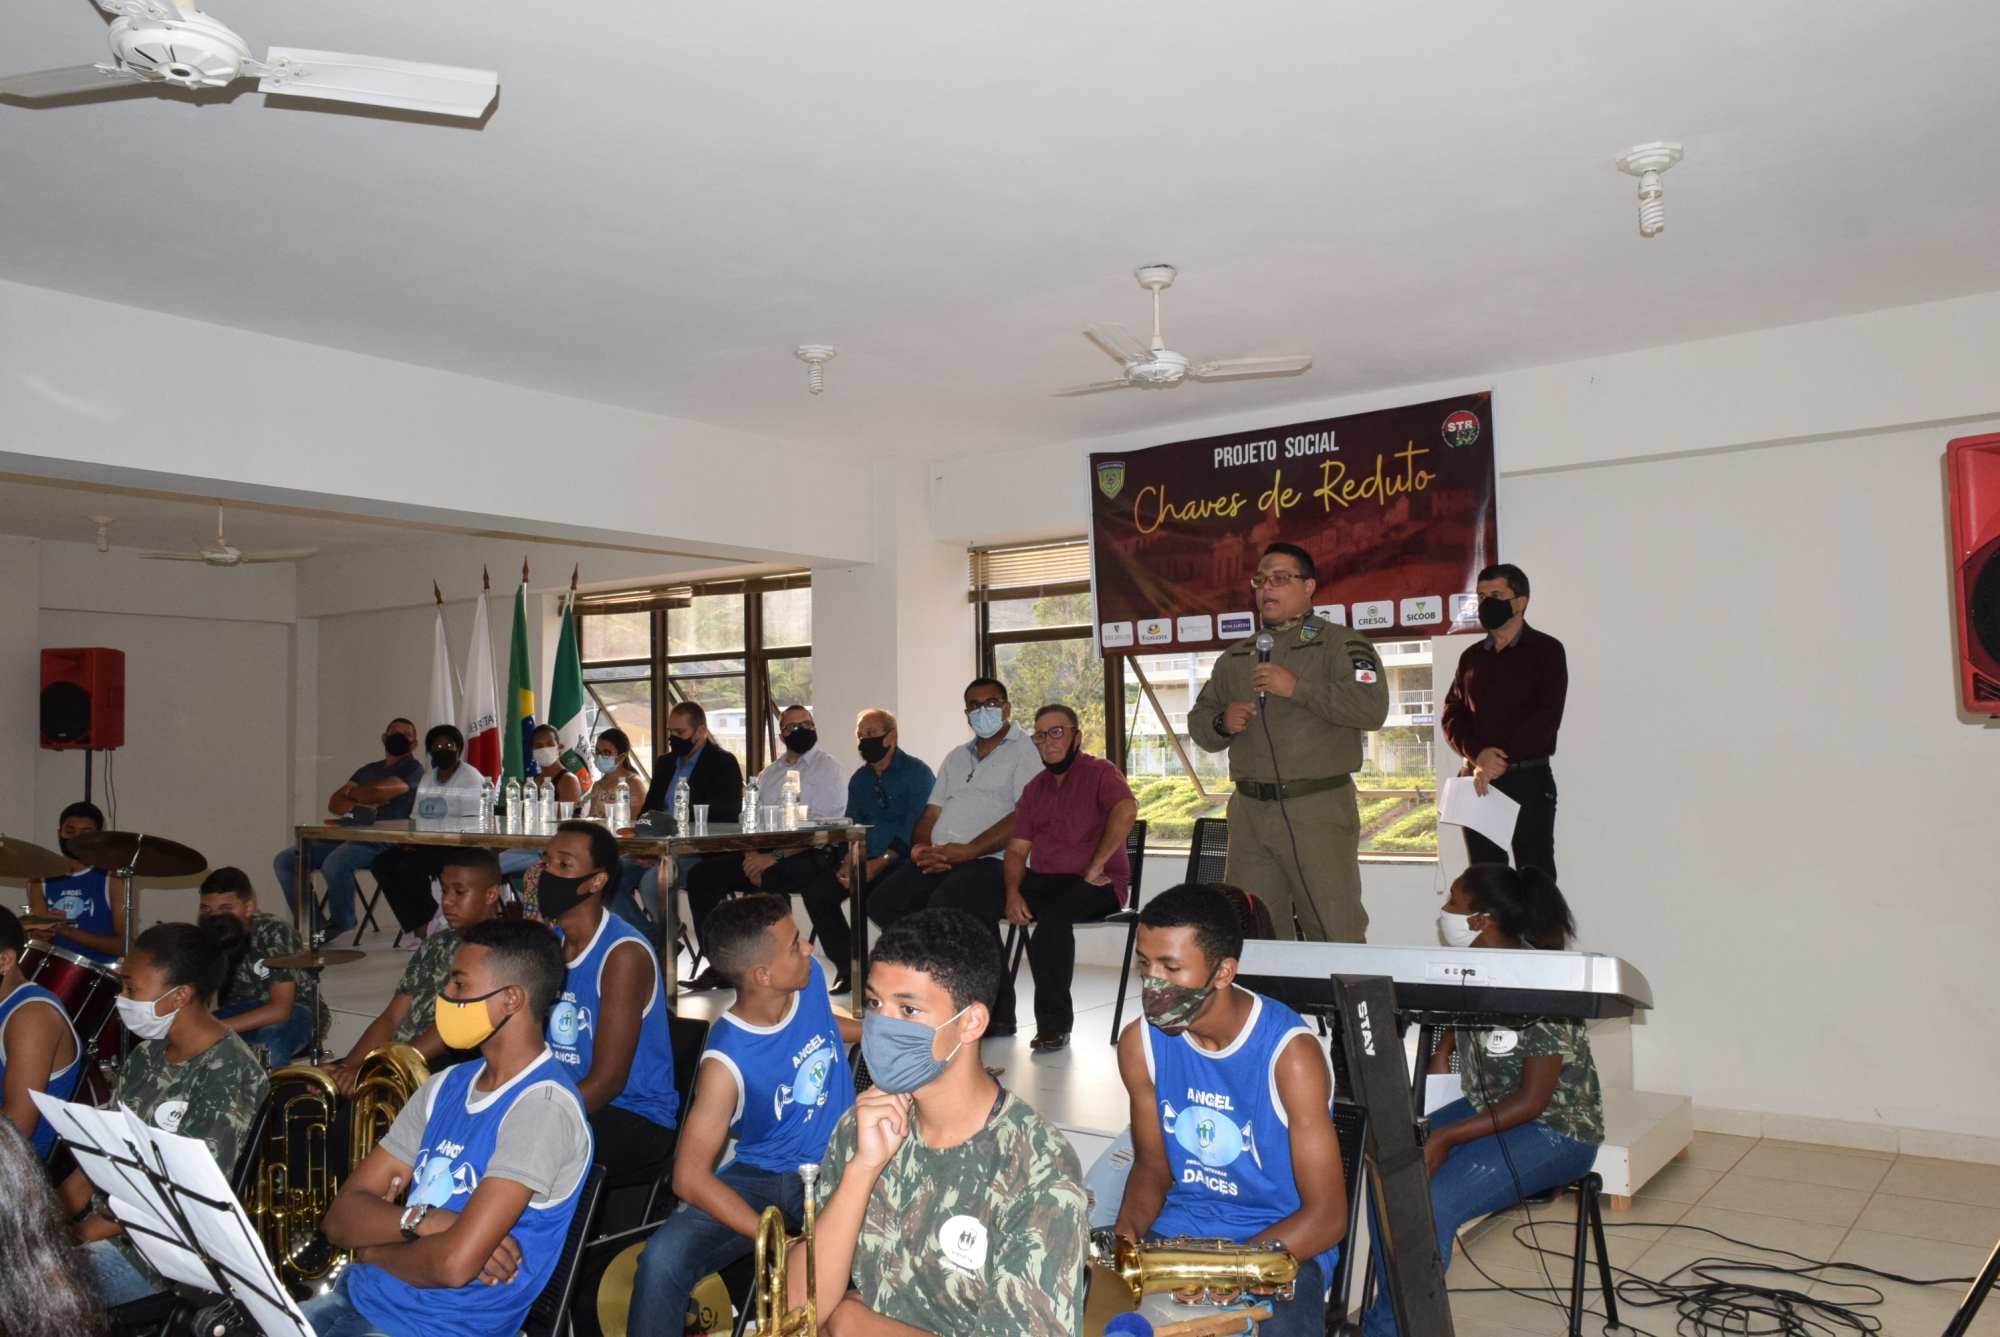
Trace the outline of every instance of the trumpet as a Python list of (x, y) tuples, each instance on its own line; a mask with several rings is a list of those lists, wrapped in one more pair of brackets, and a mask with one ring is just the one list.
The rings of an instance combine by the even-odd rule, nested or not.
[(1230, 1304), (1246, 1294), (1293, 1300), (1299, 1263), (1281, 1244), (1241, 1244), (1230, 1241), (1179, 1237), (1154, 1243), (1141, 1243), (1106, 1232), (1094, 1232), (1091, 1241), (1091, 1262), (1127, 1290), (1135, 1306), (1146, 1293), (1171, 1292), (1176, 1301), (1189, 1304)]
[[(752, 1292), (758, 1337), (817, 1337), (817, 1323), (814, 1236), (816, 1183), (820, 1166), (804, 1163), (797, 1168), (805, 1189), (801, 1235), (787, 1239), (782, 1209), (773, 1205), (762, 1213), (756, 1238)], [(787, 1289), (787, 1249), (794, 1242), (803, 1242), (805, 1255), (806, 1293), (803, 1305), (791, 1309)]]

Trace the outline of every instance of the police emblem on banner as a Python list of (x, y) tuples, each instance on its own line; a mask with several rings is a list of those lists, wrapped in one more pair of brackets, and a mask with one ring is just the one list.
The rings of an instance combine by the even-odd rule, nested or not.
[(1125, 464), (1121, 462), (1105, 462), (1097, 465), (1097, 474), (1098, 486), (1107, 499), (1115, 499), (1120, 493), (1125, 477)]

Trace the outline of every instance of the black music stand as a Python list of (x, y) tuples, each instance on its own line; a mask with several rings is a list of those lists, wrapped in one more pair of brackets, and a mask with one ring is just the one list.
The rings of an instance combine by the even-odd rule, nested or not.
[(218, 1297), (215, 1303), (201, 1306), (204, 1333), (238, 1329), (260, 1331), (268, 1337), (314, 1337), (312, 1329), (274, 1271), (259, 1237), (204, 1143), (151, 1129), (123, 1106), (102, 1110), (56, 1100), (36, 1092), (35, 1103), (73, 1153), (86, 1177), (111, 1200), (113, 1212), (144, 1259), (165, 1279)]
[(1996, 1244), (1995, 1249), (1978, 1275), (1945, 1331), (1943, 1337), (1963, 1337), (1969, 1330), (1986, 1297), (2000, 1278), (2000, 1244)]

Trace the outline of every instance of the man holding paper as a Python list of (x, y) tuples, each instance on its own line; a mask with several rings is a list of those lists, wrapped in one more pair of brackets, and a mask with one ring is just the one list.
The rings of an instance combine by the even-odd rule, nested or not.
[[(1448, 742), (1467, 761), (1462, 774), (1471, 777), (1480, 796), (1493, 788), (1519, 804), (1511, 842), (1515, 867), (1540, 867), (1553, 878), (1556, 874), (1553, 840), (1557, 795), (1550, 760), (1555, 750), (1567, 692), (1566, 656), (1560, 641), (1525, 624), (1530, 582), (1518, 567), (1502, 563), (1483, 568), (1476, 583), (1479, 621), (1489, 634), (1462, 654), (1440, 718)], [(1468, 825), (1463, 831), (1470, 863), (1508, 863), (1508, 850)]]

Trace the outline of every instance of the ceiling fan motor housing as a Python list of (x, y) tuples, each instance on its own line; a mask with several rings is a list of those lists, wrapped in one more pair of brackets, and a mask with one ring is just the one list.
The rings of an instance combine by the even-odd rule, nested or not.
[(119, 17), (110, 26), (109, 35), (113, 52), (120, 65), (184, 88), (222, 87), (237, 79), (252, 56), (248, 47), (232, 30), (204, 13), (183, 11), (177, 20), (161, 20), (135, 16)]
[(1184, 378), (1190, 366), (1189, 360), (1185, 356), (1170, 350), (1156, 350), (1150, 362), (1132, 364), (1128, 368), (1128, 374), (1132, 380), (1154, 384), (1173, 384)]

